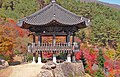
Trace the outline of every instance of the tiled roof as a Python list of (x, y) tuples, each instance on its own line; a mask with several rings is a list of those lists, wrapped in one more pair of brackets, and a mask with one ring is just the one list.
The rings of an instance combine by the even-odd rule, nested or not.
[(85, 24), (83, 25), (88, 26), (90, 24), (90, 20), (86, 18), (78, 16), (71, 12), (65, 9), (59, 5), (54, 1), (52, 2), (48, 5), (42, 9), (29, 16), (24, 18), (19, 21), (21, 22), (18, 22), (18, 26), (23, 27), (23, 22), (30, 25), (37, 25), (41, 26), (42, 25), (43, 26), (48, 24), (52, 22), (53, 23), (58, 23), (64, 25), (78, 25), (84, 22)]

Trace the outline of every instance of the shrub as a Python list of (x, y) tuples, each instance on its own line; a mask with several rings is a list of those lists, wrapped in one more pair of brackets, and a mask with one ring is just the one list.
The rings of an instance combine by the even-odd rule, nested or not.
[(99, 71), (95, 72), (94, 77), (105, 77), (103, 72), (101, 70), (97, 70)]

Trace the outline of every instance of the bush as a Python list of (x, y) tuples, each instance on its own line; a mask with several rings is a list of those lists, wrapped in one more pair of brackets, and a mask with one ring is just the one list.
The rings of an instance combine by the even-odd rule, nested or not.
[(27, 61), (32, 61), (33, 57), (33, 55), (31, 54), (27, 54), (26, 59), (27, 57)]
[(9, 55), (4, 55), (0, 54), (0, 58), (6, 60), (6, 61), (11, 59), (11, 56)]
[(101, 70), (97, 70), (99, 71), (95, 72), (94, 77), (105, 77), (103, 72)]
[(13, 54), (18, 55), (19, 54), (19, 50), (15, 50)]
[(66, 53), (59, 53), (61, 54), (56, 57), (58, 59), (66, 60), (67, 56), (66, 57)]
[(46, 63), (47, 61), (47, 59), (42, 59), (42, 63)]

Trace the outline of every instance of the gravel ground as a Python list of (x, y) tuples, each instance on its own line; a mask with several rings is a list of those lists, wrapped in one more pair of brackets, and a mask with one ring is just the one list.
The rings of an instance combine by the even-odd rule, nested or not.
[(45, 64), (25, 64), (23, 65), (12, 66), (10, 67), (14, 69), (13, 70), (9, 77), (36, 77), (37, 73), (38, 75), (41, 69), (41, 67)]

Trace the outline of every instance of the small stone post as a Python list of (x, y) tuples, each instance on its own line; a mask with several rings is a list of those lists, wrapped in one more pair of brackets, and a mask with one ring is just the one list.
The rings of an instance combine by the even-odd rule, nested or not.
[(36, 63), (35, 59), (35, 55), (37, 54), (33, 53), (33, 59), (32, 63)]
[(68, 53), (67, 58), (67, 62), (71, 62), (71, 55), (72, 54)]
[(57, 55), (53, 54), (53, 62), (56, 63), (57, 63), (56, 60), (56, 56)]
[(41, 64), (42, 62), (41, 53), (40, 55), (41, 51), (38, 51), (38, 64)]

